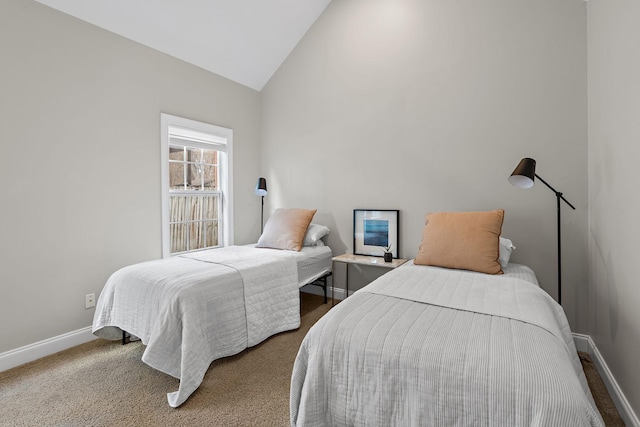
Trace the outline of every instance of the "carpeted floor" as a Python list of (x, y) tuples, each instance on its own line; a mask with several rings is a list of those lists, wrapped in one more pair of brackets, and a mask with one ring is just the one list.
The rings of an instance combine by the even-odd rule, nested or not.
[[(143, 347), (139, 341), (123, 346), (117, 342), (97, 340), (4, 372), (0, 373), (0, 426), (197, 426), (204, 425), (227, 426), (287, 426), (289, 422), (289, 390), (291, 369), (300, 343), (311, 326), (330, 309), (331, 304), (322, 304), (322, 297), (301, 293), (301, 326), (298, 330), (279, 334), (256, 346), (237, 355), (214, 362), (199, 389), (178, 409), (169, 408), (165, 394), (178, 388), (178, 380), (154, 370), (141, 362)], [(583, 363), (591, 387), (595, 387), (594, 396), (608, 426), (624, 426), (591, 362), (585, 358)]]
[(620, 427), (625, 425), (616, 408), (608, 392), (606, 387), (588, 353), (578, 352), (586, 377), (597, 407), (607, 427)]

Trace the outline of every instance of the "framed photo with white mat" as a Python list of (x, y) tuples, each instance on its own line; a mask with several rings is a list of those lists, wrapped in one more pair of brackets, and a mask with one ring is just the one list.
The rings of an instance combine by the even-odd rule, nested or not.
[(393, 258), (399, 258), (399, 210), (383, 210), (361, 209), (354, 209), (353, 214), (353, 254), (383, 257), (386, 248), (390, 248)]

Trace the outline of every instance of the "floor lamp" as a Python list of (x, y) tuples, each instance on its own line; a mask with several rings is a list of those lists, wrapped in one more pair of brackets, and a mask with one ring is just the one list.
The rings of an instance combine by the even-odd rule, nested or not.
[(575, 208), (568, 200), (564, 198), (563, 193), (557, 191), (543, 179), (535, 173), (536, 161), (530, 158), (523, 158), (519, 163), (511, 175), (508, 179), (511, 184), (520, 188), (533, 188), (535, 176), (552, 191), (555, 193), (557, 200), (557, 245), (558, 267), (558, 303), (561, 304), (561, 218), (561, 200), (575, 210)]
[(266, 179), (262, 177), (260, 177), (258, 181), (255, 189), (255, 193), (257, 196), (261, 196), (262, 201), (261, 214), (261, 233), (262, 235), (264, 224), (263, 218), (264, 210), (264, 198), (267, 194), (267, 186)]

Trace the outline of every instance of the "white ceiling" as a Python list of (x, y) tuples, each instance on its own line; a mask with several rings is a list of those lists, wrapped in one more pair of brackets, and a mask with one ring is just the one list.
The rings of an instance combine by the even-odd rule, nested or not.
[(326, 7), (332, 0), (37, 0), (38, 2), (175, 57), (254, 89), (260, 91)]

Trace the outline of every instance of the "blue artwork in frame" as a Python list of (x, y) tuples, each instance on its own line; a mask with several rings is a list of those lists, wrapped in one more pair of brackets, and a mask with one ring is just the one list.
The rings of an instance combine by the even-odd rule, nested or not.
[(371, 219), (364, 219), (364, 236), (363, 241), (364, 245), (377, 246), (385, 247), (389, 245), (389, 220)]
[(353, 253), (356, 255), (384, 256), (385, 248), (390, 246), (393, 258), (399, 258), (399, 210), (384, 210), (354, 209), (354, 230)]

